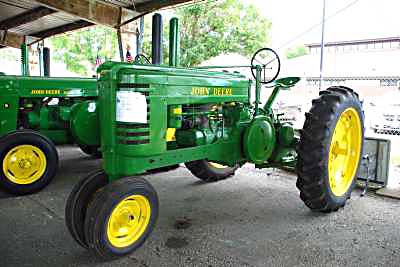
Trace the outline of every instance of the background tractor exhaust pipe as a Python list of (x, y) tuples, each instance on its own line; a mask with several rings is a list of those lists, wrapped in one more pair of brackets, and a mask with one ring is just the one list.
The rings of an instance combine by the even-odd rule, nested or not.
[(43, 72), (45, 77), (50, 77), (50, 49), (48, 47), (44, 47), (43, 50)]

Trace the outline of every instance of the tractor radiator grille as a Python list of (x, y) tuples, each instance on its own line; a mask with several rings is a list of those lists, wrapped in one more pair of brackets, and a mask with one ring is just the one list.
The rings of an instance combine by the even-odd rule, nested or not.
[(134, 123), (120, 122), (116, 122), (116, 135), (118, 144), (129, 145), (141, 145), (150, 143), (150, 118), (151, 114), (150, 109), (150, 99), (149, 84), (120, 83), (119, 85), (119, 89), (131, 89), (128, 91), (139, 92), (144, 95), (145, 95), (147, 104), (147, 123)]
[(150, 143), (150, 133), (149, 128), (150, 130), (149, 124), (129, 124), (117, 123), (117, 130), (116, 134), (117, 136), (118, 144), (133, 145), (146, 144)]

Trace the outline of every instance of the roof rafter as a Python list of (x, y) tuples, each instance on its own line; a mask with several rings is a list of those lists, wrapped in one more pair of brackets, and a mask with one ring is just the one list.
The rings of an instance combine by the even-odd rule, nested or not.
[(157, 10), (168, 6), (172, 6), (192, 1), (193, 0), (161, 0), (163, 1), (152, 2), (148, 2), (140, 3), (130, 7), (128, 8), (138, 13), (138, 15), (134, 16), (131, 18), (121, 22), (121, 26), (125, 25), (141, 17)]
[(41, 32), (32, 33), (31, 36), (36, 37), (42, 39), (44, 39), (48, 37), (66, 32), (71, 31), (90, 26), (95, 25), (92, 23), (84, 20), (81, 20), (74, 22), (57, 27), (46, 30), (40, 31)]
[(54, 10), (50, 9), (46, 7), (38, 7), (33, 9), (32, 9), (7, 19), (0, 21), (0, 29), (3, 30), (7, 30), (11, 28), (17, 27), (24, 24), (34, 21), (40, 18), (45, 16), (57, 12)]
[(138, 12), (143, 13), (141, 12), (150, 13), (154, 11), (165, 7), (170, 6), (181, 4), (186, 2), (190, 2), (187, 0), (162, 0), (160, 1), (155, 1), (140, 3), (135, 5), (132, 9)]

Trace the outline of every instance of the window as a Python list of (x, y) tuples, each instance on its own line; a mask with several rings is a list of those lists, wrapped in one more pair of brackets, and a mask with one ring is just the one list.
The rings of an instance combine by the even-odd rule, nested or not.
[(382, 87), (397, 86), (398, 84), (398, 80), (396, 79), (382, 79), (384, 80), (380, 80), (380, 86)]
[(385, 42), (383, 43), (382, 44), (383, 48), (385, 49), (389, 49), (391, 46), (391, 42)]

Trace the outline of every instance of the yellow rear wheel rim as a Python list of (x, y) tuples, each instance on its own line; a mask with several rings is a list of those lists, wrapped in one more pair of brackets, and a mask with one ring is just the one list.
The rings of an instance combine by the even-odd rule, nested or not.
[(328, 165), (329, 182), (332, 193), (337, 196), (343, 196), (349, 189), (356, 174), (361, 154), (362, 140), (362, 127), (360, 117), (357, 111), (353, 108), (347, 108), (340, 116), (338, 120), (331, 140)]
[(107, 229), (107, 236), (110, 243), (115, 247), (122, 248), (130, 246), (142, 236), (150, 223), (151, 211), (150, 202), (145, 196), (139, 195), (132, 195), (123, 199), (113, 210), (109, 219)]
[(227, 166), (217, 163), (213, 162), (208, 162), (211, 166), (217, 168), (218, 169), (222, 169), (227, 168)]
[(43, 175), (46, 169), (47, 163), (46, 157), (43, 151), (39, 148), (35, 146), (31, 145), (20, 145), (11, 149), (5, 156), (3, 160), (3, 172), (8, 180), (14, 183), (24, 185), (33, 183), (40, 179)]

